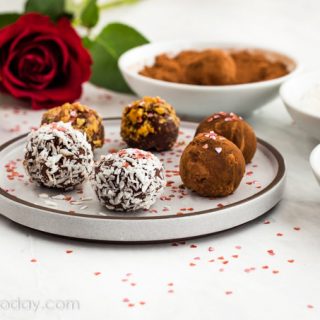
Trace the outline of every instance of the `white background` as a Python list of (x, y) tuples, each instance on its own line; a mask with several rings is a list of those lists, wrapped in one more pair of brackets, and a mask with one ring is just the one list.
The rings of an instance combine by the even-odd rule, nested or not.
[[(293, 124), (280, 100), (278, 100), (258, 111), (249, 119), (259, 136), (275, 145), (286, 159), (288, 170), (288, 183), (283, 201), (265, 217), (237, 229), (175, 247), (169, 244), (141, 246), (126, 246), (99, 244), (72, 241), (41, 234), (15, 225), (4, 218), (0, 218), (0, 300), (29, 299), (40, 300), (43, 304), (48, 299), (77, 299), (80, 303), (80, 311), (58, 311), (42, 310), (35, 313), (18, 311), (0, 311), (0, 319), (126, 319), (266, 319), (320, 319), (320, 191), (311, 172), (308, 162), (309, 153), (318, 142), (307, 136)], [(146, 0), (136, 5), (105, 12), (99, 24), (98, 29), (108, 22), (119, 21), (128, 23), (139, 29), (152, 41), (179, 39), (224, 40), (272, 46), (276, 48), (283, 48), (299, 58), (304, 67), (309, 70), (320, 67), (320, 2), (316, 0), (297, 1), (283, 0), (254, 1), (250, 0), (221, 0), (217, 1), (201, 0)], [(119, 115), (125, 101), (130, 101), (131, 97), (122, 97), (118, 95), (108, 104), (95, 99), (96, 90), (87, 85), (85, 94), (92, 99), (92, 106), (97, 108), (104, 116)], [(23, 130), (23, 115), (10, 115), (12, 116), (0, 125), (1, 143), (15, 135), (9, 129), (20, 122)], [(7, 1), (1, 0), (0, 11), (10, 11), (21, 8), (22, 1)], [(40, 113), (28, 113), (28, 124), (38, 124)], [(136, 305), (132, 308), (122, 301), (126, 297)], [(223, 265), (218, 256), (223, 256), (230, 263)], [(272, 257), (266, 252), (271, 249), (277, 253)], [(0, 116), (10, 111), (0, 109)], [(210, 246), (216, 249), (212, 252), (207, 251)], [(196, 244), (198, 248), (190, 248), (190, 244)], [(189, 262), (195, 262), (196, 266), (190, 267)], [(208, 263), (209, 259), (215, 259), (215, 263)], [(264, 224), (263, 220), (268, 220), (271, 224)], [(74, 250), (69, 255), (65, 250)], [(261, 269), (267, 264), (270, 269)], [(139, 301), (144, 301), (145, 305), (139, 305)], [(38, 259), (33, 264), (30, 259)], [(94, 272), (102, 272), (95, 277)]]

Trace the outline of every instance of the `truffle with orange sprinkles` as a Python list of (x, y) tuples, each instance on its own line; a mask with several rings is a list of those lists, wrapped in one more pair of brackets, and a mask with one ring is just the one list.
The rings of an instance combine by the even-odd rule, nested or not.
[(249, 163), (252, 159), (256, 151), (257, 145), (257, 141), (255, 133), (252, 127), (241, 117), (233, 113), (222, 112), (218, 112), (213, 114), (202, 121), (199, 125), (196, 131), (196, 135), (199, 133), (214, 131), (216, 133), (226, 138), (234, 143), (241, 151), (245, 159), (246, 163)]
[(177, 116), (173, 107), (161, 98), (157, 97), (145, 97), (140, 100), (138, 100), (127, 106), (123, 111), (121, 127), (121, 135), (123, 139), (128, 145), (130, 147), (146, 150), (152, 150), (161, 151), (170, 150), (176, 142), (179, 130), (180, 120)]
[(100, 160), (95, 164), (94, 170), (92, 176), (92, 185), (100, 201), (107, 209), (117, 211), (135, 211), (141, 209), (148, 209), (154, 204), (156, 200), (162, 193), (166, 184), (164, 176), (164, 169), (159, 159), (151, 153), (142, 150), (129, 148), (121, 150), (119, 152), (102, 156)]
[(44, 124), (62, 121), (66, 123), (69, 122), (72, 124), (73, 128), (85, 133), (88, 141), (91, 145), (93, 149), (102, 147), (104, 143), (104, 127), (102, 121), (102, 119), (99, 115), (95, 110), (88, 107), (79, 103), (78, 101), (74, 103), (66, 103), (61, 106), (56, 107), (51, 109), (44, 113), (41, 124)]
[(212, 132), (200, 133), (194, 138), (184, 150), (180, 160), (180, 172), (181, 178), (185, 186), (202, 196), (211, 197), (217, 197), (226, 196), (233, 193), (239, 185), (243, 177), (245, 170), (245, 161), (242, 153), (237, 146), (227, 139)]

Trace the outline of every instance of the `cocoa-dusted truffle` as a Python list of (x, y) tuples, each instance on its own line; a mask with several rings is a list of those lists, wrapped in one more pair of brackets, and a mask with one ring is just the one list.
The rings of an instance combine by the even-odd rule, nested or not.
[(142, 150), (129, 148), (121, 150), (119, 152), (103, 156), (95, 165), (92, 180), (93, 187), (101, 203), (109, 210), (122, 211), (135, 211), (141, 209), (149, 209), (155, 202), (158, 196), (160, 196), (165, 186), (164, 169), (159, 159), (151, 153)]
[(219, 112), (212, 115), (203, 120), (199, 125), (196, 131), (196, 135), (199, 133), (213, 131), (218, 134), (226, 138), (234, 143), (242, 152), (245, 159), (246, 163), (249, 163), (252, 159), (256, 151), (257, 145), (257, 141), (255, 133), (252, 127), (245, 121), (239, 116), (234, 113)]
[(27, 142), (25, 149), (24, 166), (31, 180), (43, 186), (68, 190), (81, 183), (88, 177), (91, 172), (93, 163), (93, 155), (91, 147), (87, 141), (85, 135), (72, 127), (70, 123), (57, 122), (41, 126), (38, 130), (33, 131), (28, 135)]
[(43, 124), (62, 121), (66, 123), (71, 121), (72, 127), (85, 133), (86, 133), (86, 136), (93, 149), (102, 147), (104, 143), (104, 127), (102, 121), (102, 119), (96, 111), (86, 106), (77, 102), (75, 103), (66, 103), (61, 106), (56, 107), (51, 109), (44, 113), (41, 124)]
[(185, 186), (202, 196), (211, 197), (217, 197), (226, 196), (233, 193), (239, 185), (245, 172), (245, 161), (242, 153), (237, 146), (227, 139), (212, 132), (198, 134), (189, 144), (185, 149), (180, 160), (180, 172), (181, 178)]
[(236, 67), (235, 63), (229, 53), (219, 49), (211, 49), (198, 53), (198, 57), (193, 58), (189, 64), (186, 67), (185, 75), (187, 83), (199, 85), (229, 85), (234, 83), (236, 76)]
[(180, 121), (173, 107), (161, 98), (157, 97), (145, 97), (140, 100), (138, 100), (127, 106), (123, 111), (121, 127), (121, 135), (123, 139), (128, 145), (130, 147), (148, 150), (164, 151), (172, 148), (177, 139)]

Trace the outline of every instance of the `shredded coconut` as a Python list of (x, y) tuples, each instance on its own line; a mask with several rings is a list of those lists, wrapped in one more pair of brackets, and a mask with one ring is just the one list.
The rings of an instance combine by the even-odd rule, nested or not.
[(141, 209), (149, 209), (155, 202), (158, 196), (160, 196), (166, 184), (163, 167), (159, 159), (151, 153), (136, 149), (124, 149), (116, 153), (104, 156), (96, 163), (92, 180), (93, 187), (99, 199), (105, 206), (108, 210), (123, 211), (135, 211)]
[(91, 147), (84, 134), (77, 130), (73, 129), (70, 123), (57, 122), (41, 126), (39, 129), (31, 132), (28, 137), (25, 149), (25, 155), (24, 166), (31, 180), (48, 187), (52, 187), (64, 189), (71, 189), (75, 186), (83, 182), (90, 174), (92, 170), (93, 160), (93, 155)]

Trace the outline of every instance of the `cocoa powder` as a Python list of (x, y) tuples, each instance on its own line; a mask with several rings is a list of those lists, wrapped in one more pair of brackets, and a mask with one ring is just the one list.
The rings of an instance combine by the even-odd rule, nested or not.
[(170, 82), (198, 85), (228, 85), (250, 83), (274, 79), (285, 75), (289, 72), (286, 64), (279, 60), (272, 60), (262, 53), (248, 50), (233, 50), (210, 49), (201, 51), (189, 50), (183, 51), (174, 57), (170, 57), (166, 54), (161, 54), (156, 57), (153, 66), (145, 66), (139, 73), (147, 77)]

